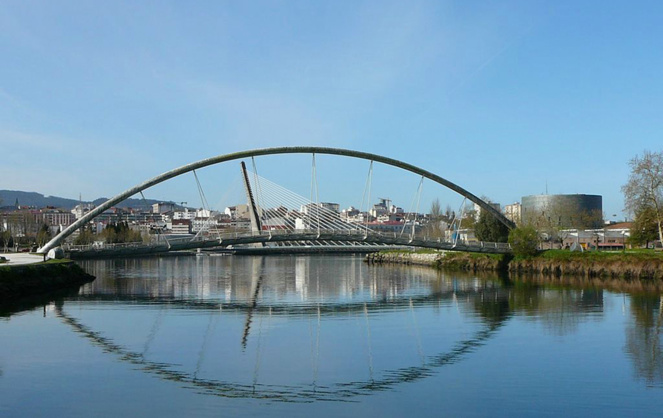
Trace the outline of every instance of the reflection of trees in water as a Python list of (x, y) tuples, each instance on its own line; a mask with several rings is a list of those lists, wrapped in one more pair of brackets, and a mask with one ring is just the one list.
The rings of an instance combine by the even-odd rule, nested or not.
[(645, 380), (648, 384), (663, 383), (663, 352), (661, 344), (661, 329), (663, 321), (663, 312), (662, 307), (663, 301), (659, 295), (632, 295), (630, 307), (633, 319), (626, 327), (626, 342), (624, 350), (631, 358), (636, 376)]
[(542, 324), (545, 330), (555, 335), (563, 336), (577, 332), (579, 325), (588, 320), (600, 320), (603, 314), (603, 288), (595, 285), (589, 286), (585, 283), (581, 286), (556, 286), (551, 284), (549, 279), (541, 280), (536, 277), (519, 277), (516, 281), (503, 277), (500, 284), (494, 280), (494, 276), (478, 274), (485, 286), (491, 283), (499, 287), (499, 291), (493, 293), (494, 300), (482, 300), (476, 304), (477, 312), (486, 319), (498, 318), (502, 315), (520, 315)]
[(545, 292), (543, 296), (539, 299), (541, 303), (539, 307), (539, 317), (545, 328), (554, 335), (562, 336), (577, 332), (579, 324), (591, 318), (599, 319), (600, 315), (592, 315), (595, 313), (602, 313), (603, 307), (603, 294), (602, 290), (577, 290), (561, 289), (554, 292)]
[(546, 285), (534, 284), (530, 282), (513, 282), (510, 290), (509, 301), (512, 310), (536, 321), (540, 321), (546, 330), (552, 334), (562, 336), (577, 332), (578, 326), (585, 321), (592, 319), (599, 320), (603, 313), (603, 290), (599, 288), (592, 288), (576, 289), (553, 287)]

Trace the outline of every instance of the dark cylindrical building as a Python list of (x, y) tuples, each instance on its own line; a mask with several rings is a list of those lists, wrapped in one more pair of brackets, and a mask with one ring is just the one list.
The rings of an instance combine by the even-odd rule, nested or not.
[(598, 195), (572, 194), (574, 195), (536, 195), (524, 196), (522, 199), (522, 211), (521, 216), (524, 224), (529, 224), (540, 227), (545, 226), (550, 226), (568, 228), (599, 228), (603, 225), (602, 196)]

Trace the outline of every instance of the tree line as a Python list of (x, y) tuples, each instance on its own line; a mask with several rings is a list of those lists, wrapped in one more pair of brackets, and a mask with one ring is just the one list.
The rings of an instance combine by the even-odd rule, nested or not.
[(127, 222), (118, 222), (116, 223), (109, 223), (100, 233), (96, 234), (88, 227), (81, 228), (78, 235), (74, 240), (74, 245), (87, 245), (99, 241), (111, 244), (116, 243), (143, 242), (143, 236), (140, 231), (131, 229)]

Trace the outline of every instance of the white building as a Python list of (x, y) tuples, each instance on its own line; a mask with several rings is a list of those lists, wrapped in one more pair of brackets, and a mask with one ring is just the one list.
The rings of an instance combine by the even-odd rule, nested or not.
[(157, 214), (162, 214), (168, 212), (174, 212), (175, 210), (175, 204), (173, 203), (169, 203), (159, 202), (161, 203), (156, 203), (152, 205), (152, 213)]
[(192, 224), (191, 220), (187, 219), (176, 219), (178, 220), (173, 220), (172, 224), (172, 228), (171, 232), (172, 234), (181, 235), (191, 234), (192, 230)]
[[(478, 220), (480, 216), (482, 209), (478, 204), (474, 203), (474, 212), (475, 220)], [(489, 205), (493, 207), (496, 211), (500, 212), (501, 210), (501, 206), (499, 203), (487, 202)]]
[(250, 219), (249, 206), (245, 204), (241, 204), (236, 206), (226, 207), (224, 213), (229, 216), (231, 220), (246, 219)]
[(521, 219), (522, 206), (519, 202), (515, 202), (509, 205), (505, 205), (503, 209), (503, 213), (507, 219), (511, 220), (512, 222), (519, 223)]
[(75, 206), (71, 211), (74, 215), (76, 219), (80, 219), (82, 217), (87, 213), (96, 207), (95, 206), (94, 204), (89, 203), (87, 204), (80, 204)]
[(193, 220), (196, 216), (196, 211), (189, 211), (189, 209), (185, 207), (183, 211), (177, 211), (173, 212), (172, 220)]

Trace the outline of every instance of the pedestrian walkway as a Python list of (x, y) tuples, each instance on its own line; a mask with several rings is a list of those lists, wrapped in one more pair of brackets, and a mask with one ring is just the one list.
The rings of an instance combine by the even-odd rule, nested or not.
[(28, 253), (0, 253), (0, 257), (4, 257), (7, 261), (7, 262), (0, 264), (0, 266), (5, 266), (29, 264), (35, 263), (43, 261), (43, 255), (35, 255)]

